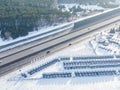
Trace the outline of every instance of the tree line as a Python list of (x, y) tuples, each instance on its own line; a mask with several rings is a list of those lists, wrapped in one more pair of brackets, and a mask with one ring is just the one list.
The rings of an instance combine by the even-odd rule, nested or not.
[(0, 24), (1, 38), (4, 40), (9, 39), (7, 38), (12, 37), (14, 39), (18, 37), (27, 35), (29, 31), (38, 30), (38, 27), (41, 27), (46, 25), (50, 25), (57, 22), (63, 21), (69, 18), (70, 17), (70, 13), (68, 12), (62, 12), (57, 9), (53, 8), (53, 4), (52, 6), (54, 0), (1, 0), (0, 5)]

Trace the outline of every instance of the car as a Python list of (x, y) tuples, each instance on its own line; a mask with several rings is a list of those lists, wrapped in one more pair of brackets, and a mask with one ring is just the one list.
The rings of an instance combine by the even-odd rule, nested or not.
[(70, 42), (69, 46), (73, 45), (71, 44)]
[(51, 52), (49, 51), (45, 52), (48, 54)]
[(0, 61), (1, 64), (3, 62), (1, 61)]

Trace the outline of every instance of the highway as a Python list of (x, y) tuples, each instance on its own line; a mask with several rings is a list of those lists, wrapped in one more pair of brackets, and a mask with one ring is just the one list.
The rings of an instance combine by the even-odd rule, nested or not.
[(39, 39), (40, 40), (44, 39), (44, 40), (50, 36), (58, 34), (57, 35), (57, 36), (62, 33), (59, 32), (63, 32), (66, 31), (70, 28), (72, 28), (74, 24), (70, 23), (66, 23), (61, 25), (56, 26), (53, 28), (49, 28), (46, 30), (42, 30), (42, 32), (40, 32), (34, 35), (34, 34), (29, 36), (28, 34), (28, 36), (23, 38), (23, 39), (13, 41), (13, 42), (8, 43), (4, 45), (1, 45), (0, 48), (0, 53), (6, 52), (7, 50), (11, 49), (24, 45), (32, 42)]
[[(98, 23), (88, 26), (86, 24), (86, 27), (80, 30), (75, 31), (71, 33), (68, 33), (68, 31), (63, 32), (62, 34), (56, 35), (56, 37), (52, 38), (52, 36), (47, 38), (46, 38), (44, 42), (41, 42), (40, 40), (33, 42), (32, 42), (21, 47), (18, 47), (8, 51), (0, 54), (0, 61), (3, 61), (0, 64), (0, 75), (4, 75), (6, 73), (19, 68), (26, 64), (31, 63), (32, 60), (36, 59), (37, 56), (42, 57), (46, 55), (47, 54), (52, 53), (62, 48), (69, 46), (69, 45), (77, 42), (81, 39), (85, 37), (84, 36), (88, 35), (94, 32), (97, 32), (102, 29), (107, 27), (112, 28), (114, 23), (118, 22), (120, 21), (120, 17), (119, 15), (110, 19), (108, 19)], [(5, 54), (6, 52), (7, 54), (7, 55)], [(10, 53), (13, 52), (12, 54)]]
[[(28, 38), (29, 39), (24, 40), (26, 41), (27, 40), (29, 41), (24, 43), (24, 41), (22, 42), (25, 44), (19, 45), (17, 47), (11, 48), (12, 49), (12, 53), (10, 49), (9, 50), (5, 51), (7, 50), (0, 52), (0, 60), (2, 58), (13, 54), (26, 49), (29, 48), (30, 48), (39, 44), (43, 43), (47, 41), (50, 41), (51, 39), (59, 37), (65, 34), (69, 33), (69, 31), (73, 26), (73, 24), (70, 24), (69, 27), (64, 28), (64, 31), (63, 29), (61, 30), (58, 29), (57, 31), (53, 30), (51, 31), (52, 33), (51, 35), (50, 31), (46, 33), (44, 34), (46, 35), (41, 34), (43, 35), (40, 34), (36, 36)], [(35, 37), (36, 37), (38, 38), (36, 39)], [(14, 45), (13, 42), (12, 44)], [(32, 38), (32, 41), (31, 39)], [(16, 42), (15, 43), (16, 45)]]
[[(96, 15), (90, 16), (84, 19), (80, 20), (79, 19), (73, 22), (71, 22), (65, 25), (62, 26), (64, 27), (61, 27), (54, 29), (49, 32), (46, 33), (48, 33), (55, 31), (58, 29), (59, 32), (59, 28), (62, 28), (68, 26), (72, 27), (73, 25), (71, 24), (74, 24), (74, 28), (73, 26), (72, 30), (64, 30), (60, 32), (62, 33), (54, 33), (53, 35), (49, 35), (45, 37), (41, 38), (42, 34), (41, 36), (40, 34), (33, 37), (27, 39), (31, 39), (35, 37), (37, 37), (40, 39), (37, 39), (28, 43), (22, 45), (14, 48), (12, 48), (12, 50), (5, 51), (0, 53), (0, 59), (2, 59), (4, 57), (14, 54), (23, 50), (28, 49), (34, 46), (39, 45), (43, 43), (51, 41), (53, 39), (58, 38), (64, 35), (71, 33), (75, 31), (84, 29), (85, 28), (93, 25), (104, 21), (105, 20), (107, 20), (118, 16), (120, 15), (119, 11), (120, 13), (120, 8), (115, 8), (117, 9), (109, 10), (109, 12), (107, 11)], [(18, 42), (17, 40), (16, 44)], [(13, 42), (12, 44), (14, 45)]]

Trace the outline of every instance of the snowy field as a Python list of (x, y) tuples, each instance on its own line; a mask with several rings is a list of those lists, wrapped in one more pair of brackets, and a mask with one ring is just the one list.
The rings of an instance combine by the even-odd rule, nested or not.
[[(25, 78), (21, 77), (21, 73), (25, 73), (35, 68), (40, 66), (40, 65), (52, 60), (56, 58), (67, 56), (69, 57), (78, 56), (83, 56), (100, 55), (105, 55), (109, 54), (109, 52), (105, 50), (101, 50), (96, 49), (97, 44), (93, 42), (89, 42), (93, 40), (93, 38), (90, 38), (90, 39), (82, 41), (81, 43), (77, 43), (57, 52), (53, 53), (53, 54), (43, 58), (44, 59), (40, 60), (39, 59), (31, 64), (13, 72), (3, 77), (0, 77), (0, 90), (120, 90), (120, 76), (109, 76), (93, 77), (75, 78), (54, 79), (44, 80), (46, 79), (41, 79), (43, 73), (63, 71), (60, 66), (59, 63), (57, 63), (48, 67), (47, 68), (40, 71), (32, 75), (28, 75), (27, 78)], [(36, 35), (36, 32), (32, 32), (28, 35)], [(15, 39), (18, 40), (22, 39), (22, 38), (24, 37), (19, 37), (21, 38)], [(6, 40), (6, 43), (4, 41), (3, 44), (4, 44), (8, 43)], [(25, 38), (29, 37), (30, 36), (26, 36)], [(11, 41), (9, 42), (13, 42), (15, 41)], [(49, 29), (45, 29), (48, 30), (49, 32)], [(94, 43), (94, 47), (93, 45)], [(1, 41), (2, 43), (2, 40)]]
[(76, 44), (66, 48), (64, 50), (58, 51), (59, 52), (53, 54), (49, 56), (44, 58), (43, 60), (39, 60), (33, 63), (32, 64), (22, 68), (19, 70), (13, 72), (5, 76), (0, 78), (0, 90), (120, 90), (120, 78), (119, 76), (115, 76), (93, 77), (73, 78), (55, 79), (41, 79), (42, 75), (42, 73), (46, 73), (54, 72), (63, 71), (60, 66), (59, 63), (53, 64), (55, 65), (50, 66), (47, 68), (32, 75), (27, 75), (29, 76), (25, 79), (19, 74), (24, 73), (34, 68), (39, 66), (41, 62), (42, 63), (45, 63), (46, 61), (53, 60), (55, 58), (66, 56), (72, 57), (75, 56), (81, 56), (81, 55), (85, 56), (98, 55), (94, 50), (90, 43), (88, 42), (92, 39), (88, 39)]

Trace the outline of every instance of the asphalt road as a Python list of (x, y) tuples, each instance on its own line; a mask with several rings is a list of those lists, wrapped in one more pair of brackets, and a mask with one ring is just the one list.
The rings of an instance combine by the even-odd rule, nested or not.
[[(110, 27), (108, 28), (112, 28), (114, 23), (119, 23), (120, 17), (120, 16), (117, 17), (107, 20), (106, 21), (95, 24), (85, 28), (81, 30), (78, 30), (78, 31), (67, 34), (64, 35), (53, 39), (49, 41), (47, 41), (41, 44), (37, 44), (41, 42), (40, 41), (36, 41), (29, 44), (34, 46), (26, 49), (23, 50), (25, 51), (20, 51), (17, 53), (11, 54), (13, 55), (8, 55), (7, 57), (5, 56), (0, 58), (1, 63), (0, 64), (0, 75), (4, 75), (4, 74), (13, 70), (17, 69), (26, 64), (31, 63), (32, 60), (36, 59), (36, 56), (37, 58), (39, 54), (39, 57), (42, 57), (47, 54), (57, 51), (59, 49), (69, 46), (69, 45), (74, 43), (78, 41), (83, 38), (85, 37), (83, 36), (89, 35), (94, 32), (100, 32), (98, 31), (102, 29), (105, 28), (103, 29)], [(8, 53), (15, 52), (17, 50), (19, 50), (19, 48), (17, 48), (12, 50)], [(21, 48), (23, 48), (27, 47), (27, 45), (26, 45)], [(66, 33), (68, 32), (64, 32), (63, 34)], [(51, 38), (50, 36), (48, 39)]]

